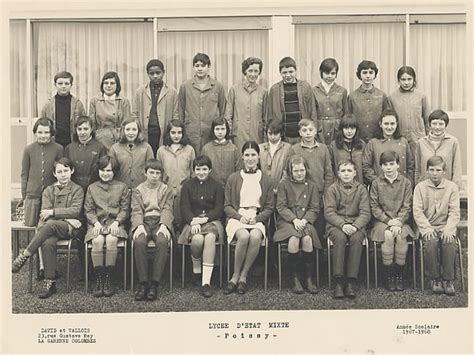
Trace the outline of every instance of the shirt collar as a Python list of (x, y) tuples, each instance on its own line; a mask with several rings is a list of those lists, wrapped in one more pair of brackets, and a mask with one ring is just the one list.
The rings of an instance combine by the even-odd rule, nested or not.
[(329, 86), (326, 82), (322, 81), (320, 83), (322, 88), (324, 88), (327, 94), (328, 93), (329, 93), (332, 87), (334, 86), (335, 82), (332, 82)]
[(387, 177), (384, 173), (382, 175), (383, 179), (384, 179), (392, 184), (394, 181), (398, 181), (402, 178), (400, 178), (400, 174), (398, 171), (397, 174), (395, 178), (391, 179)]
[(365, 89), (362, 85), (360, 87), (359, 85), (358, 91), (360, 91), (362, 93), (374, 93), (375, 89), (375, 85), (371, 85), (373, 86), (369, 89)]
[(310, 146), (311, 145), (306, 145), (301, 139), (301, 147), (306, 148), (312, 148), (319, 147), (320, 145), (320, 144), (315, 138), (314, 143), (314, 144)]

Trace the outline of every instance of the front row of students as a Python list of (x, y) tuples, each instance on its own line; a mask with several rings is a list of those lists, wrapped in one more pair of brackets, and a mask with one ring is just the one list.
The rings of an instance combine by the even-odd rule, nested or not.
[[(325, 236), (332, 240), (335, 285), (334, 298), (355, 297), (354, 284), (357, 278), (363, 242), (372, 215), (375, 224), (368, 235), (372, 240), (381, 242), (388, 290), (402, 290), (408, 237), (415, 238), (420, 234), (425, 243), (426, 269), (431, 279), (433, 292), (454, 295), (454, 268), (456, 227), (460, 219), (459, 195), (457, 185), (443, 177), (447, 166), (439, 155), (428, 159), (426, 167), (429, 179), (422, 181), (414, 188), (413, 215), (418, 234), (409, 227), (412, 201), (412, 185), (408, 178), (399, 173), (400, 159), (395, 151), (386, 151), (379, 157), (382, 173), (373, 181), (370, 192), (356, 179), (357, 167), (350, 159), (339, 162), (337, 168), (338, 180), (327, 189), (324, 198), (324, 210), (320, 204), (319, 190), (309, 177), (306, 158), (294, 154), (288, 161), (288, 178), (279, 183), (276, 204), (278, 220), (273, 242), (288, 240), (289, 261), (294, 293), (303, 293), (303, 287), (297, 275), (296, 266), (300, 248), (305, 270), (304, 286), (310, 293), (318, 292), (312, 281), (312, 248), (322, 248), (315, 222), (321, 212), (327, 223)], [(275, 206), (273, 184), (270, 178), (259, 169), (260, 147), (250, 140), (242, 148), (243, 169), (231, 174), (224, 188), (211, 177), (212, 161), (206, 156), (200, 156), (193, 161), (194, 176), (184, 183), (180, 197), (183, 226), (177, 242), (191, 244), (194, 282), (202, 284), (201, 293), (206, 297), (213, 296), (210, 284), (214, 263), (216, 241), (224, 242), (223, 211), (227, 218), (225, 230), (228, 243), (235, 243), (234, 271), (224, 290), (225, 295), (236, 291), (242, 294), (247, 291), (247, 277), (263, 239), (268, 237), (267, 225)], [(96, 297), (113, 295), (110, 281), (117, 254), (117, 243), (120, 238), (127, 239), (127, 228), (134, 241), (139, 283), (135, 300), (155, 300), (165, 264), (170, 240), (176, 238), (173, 226), (173, 201), (176, 190), (162, 182), (163, 168), (160, 162), (154, 159), (148, 160), (145, 165), (146, 180), (130, 192), (127, 185), (114, 179), (116, 168), (114, 160), (105, 155), (98, 162), (99, 181), (90, 185), (86, 194), (84, 209), (87, 225), (86, 241), (92, 241), (92, 259), (97, 281), (94, 293)], [(45, 289), (39, 296), (46, 299), (55, 293), (56, 241), (80, 233), (84, 194), (80, 186), (71, 181), (74, 169), (69, 159), (62, 158), (54, 162), (53, 175), (58, 181), (45, 189), (42, 195), (42, 207), (37, 232), (27, 247), (13, 262), (12, 271), (17, 273), (32, 254), (42, 247), (45, 271)], [(147, 244), (152, 238), (157, 246), (150, 275), (148, 271)], [(441, 274), (437, 249), (441, 245)], [(349, 256), (345, 261), (346, 248)]]

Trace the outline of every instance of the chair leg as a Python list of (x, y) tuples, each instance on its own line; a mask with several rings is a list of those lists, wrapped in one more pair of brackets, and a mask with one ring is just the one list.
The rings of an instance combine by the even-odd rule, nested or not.
[(88, 256), (88, 246), (87, 242), (84, 243), (85, 255), (85, 289), (86, 295), (88, 292), (88, 288), (89, 274), (88, 269), (89, 265)]
[(416, 276), (416, 245), (415, 241), (412, 241), (412, 260), (413, 278), (413, 287), (415, 291), (417, 286), (416, 283), (417, 283)]
[(172, 291), (173, 275), (173, 241), (171, 238), (170, 243), (170, 250), (169, 271), (169, 288), (170, 292)]
[(268, 239), (265, 239), (265, 257), (264, 274), (264, 291), (267, 291), (267, 286), (268, 278), (267, 280), (268, 274)]
[(134, 289), (134, 241), (132, 238), (131, 245), (131, 266), (130, 264), (131, 271), (130, 284), (131, 290), (133, 293)]
[(227, 278), (229, 282), (231, 277), (230, 272), (230, 266), (231, 262), (230, 257), (230, 243), (229, 244), (228, 242), (227, 247)]
[(466, 292), (465, 291), (464, 272), (462, 256), (462, 247), (460, 239), (457, 236), (456, 238), (456, 242), (458, 246), (459, 264), (460, 274), (461, 282), (462, 292)]
[(331, 249), (330, 240), (328, 236), (327, 241), (327, 250), (328, 258), (327, 256), (328, 264), (328, 284), (330, 291), (331, 289), (331, 277), (332, 279), (331, 270)]
[(71, 252), (71, 248), (73, 239), (70, 239), (68, 243), (67, 258), (67, 265), (66, 284), (66, 292), (69, 292), (70, 288), (70, 266)]
[(421, 272), (420, 270), (421, 281), (420, 279), (421, 285), (421, 291), (424, 292), (424, 284), (425, 286), (424, 277), (424, 257), (423, 242), (421, 238), (421, 236), (419, 240), (420, 256), (420, 266)]
[(315, 249), (315, 254), (316, 272), (316, 285), (318, 289), (320, 286), (319, 268), (319, 249)]
[(367, 238), (366, 239), (366, 276), (367, 280), (366, 283), (366, 287), (368, 290), (370, 286), (369, 284), (370, 280), (370, 276), (369, 259), (369, 242)]
[(220, 288), (222, 288), (223, 278), (223, 247), (222, 243), (220, 244), (219, 245), (219, 259), (220, 263), (219, 268), (219, 282)]
[(377, 290), (378, 286), (378, 272), (377, 255), (377, 242), (375, 241), (373, 242), (374, 254), (374, 275), (375, 287)]
[(124, 241), (123, 259), (124, 267), (124, 278), (123, 282), (124, 286), (124, 291), (128, 290), (127, 289), (127, 243), (128, 242)]
[(185, 270), (185, 244), (182, 244), (182, 273), (181, 278), (182, 284), (182, 288), (184, 288), (184, 284)]
[(281, 266), (281, 243), (277, 243), (278, 255), (278, 279), (279, 291), (281, 291)]

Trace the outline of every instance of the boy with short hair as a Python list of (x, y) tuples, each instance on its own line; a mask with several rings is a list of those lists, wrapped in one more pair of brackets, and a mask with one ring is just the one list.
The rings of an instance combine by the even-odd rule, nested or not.
[(55, 135), (55, 139), (56, 143), (61, 144), (64, 148), (72, 142), (74, 133), (75, 121), (79, 116), (85, 116), (86, 112), (81, 101), (70, 93), (73, 82), (73, 78), (72, 74), (66, 71), (62, 71), (55, 75), (54, 79), (54, 83), (57, 93), (49, 99), (47, 103), (43, 107), (41, 111), (41, 117), (51, 118), (54, 122), (56, 134)]
[(280, 60), (279, 69), (282, 79), (281, 81), (274, 84), (269, 91), (267, 105), (267, 122), (271, 119), (277, 119), (283, 121), (284, 127), (282, 134), (283, 138), (291, 144), (299, 143), (298, 124), (301, 119), (308, 119), (313, 120), (317, 129), (317, 114), (314, 94), (311, 85), (307, 82), (296, 78), (297, 73), (295, 60), (290, 57), (285, 57)]
[(177, 90), (163, 81), (165, 70), (163, 62), (158, 59), (151, 59), (146, 66), (146, 70), (150, 81), (138, 88), (135, 93), (132, 103), (132, 117), (137, 118), (143, 128), (145, 140), (149, 143), (152, 148), (155, 158), (158, 147), (162, 145), (164, 132), (169, 122), (173, 119), (178, 119), (178, 97)]
[[(430, 276), (432, 289), (435, 294), (445, 293), (450, 296), (456, 295), (453, 283), (455, 275), (456, 239), (457, 224), (460, 220), (460, 206), (459, 191), (457, 185), (444, 177), (446, 172), (446, 164), (441, 156), (433, 156), (427, 160), (426, 167), (429, 179), (422, 181), (415, 186), (413, 201), (413, 215), (418, 229), (424, 242), (425, 256), (425, 271)], [(438, 247), (441, 247), (441, 261), (438, 256)]]
[(211, 140), (210, 135), (211, 125), (213, 120), (224, 115), (226, 104), (226, 95), (223, 85), (218, 81), (209, 76), (209, 71), (211, 66), (211, 62), (209, 56), (203, 53), (197, 53), (193, 59), (193, 68), (194, 74), (193, 78), (184, 82), (179, 89), (178, 99), (179, 119), (186, 123), (186, 131), (191, 144), (195, 151), (196, 155), (199, 155), (203, 146)]
[(387, 95), (381, 90), (375, 87), (373, 83), (378, 73), (378, 69), (374, 61), (364, 60), (358, 65), (356, 73), (358, 79), (362, 82), (359, 88), (350, 93), (347, 100), (347, 107), (345, 112), (354, 114), (359, 123), (359, 137), (367, 143), (370, 139), (375, 137), (378, 130), (378, 125), (379, 119), (383, 111), (391, 108)]
[[(131, 207), (131, 230), (134, 242), (134, 255), (137, 268), (139, 283), (139, 287), (135, 295), (135, 300), (141, 301), (146, 299), (150, 301), (156, 300), (157, 296), (157, 291), (163, 272), (166, 263), (168, 246), (173, 230), (173, 204), (174, 196), (173, 189), (162, 182), (163, 174), (163, 166), (157, 159), (151, 159), (146, 162), (145, 167), (146, 181), (137, 186), (132, 192)], [(148, 270), (148, 252), (147, 254), (148, 243), (152, 238), (155, 242), (156, 248), (153, 258), (152, 272), (150, 276)], [(151, 276), (150, 284), (148, 281)]]

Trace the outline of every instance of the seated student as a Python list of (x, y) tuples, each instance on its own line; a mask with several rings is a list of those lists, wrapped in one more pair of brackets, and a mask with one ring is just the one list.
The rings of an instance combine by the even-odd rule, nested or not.
[(349, 94), (347, 101), (347, 106), (345, 112), (354, 114), (359, 123), (360, 131), (360, 138), (367, 142), (376, 135), (378, 128), (378, 122), (382, 112), (390, 108), (390, 103), (386, 94), (375, 86), (373, 83), (378, 73), (378, 69), (376, 63), (368, 60), (364, 60), (358, 64), (356, 75), (361, 82), (361, 86)]
[(70, 72), (62, 71), (55, 75), (54, 79), (54, 83), (57, 93), (49, 99), (47, 103), (42, 108), (40, 117), (47, 117), (53, 120), (55, 128), (55, 142), (65, 147), (73, 140), (75, 121), (79, 116), (85, 116), (86, 112), (81, 101), (74, 96), (72, 96), (70, 92), (73, 82), (73, 77)]
[[(94, 268), (94, 273), (96, 277), (96, 288), (94, 292), (94, 297), (100, 297), (104, 296), (109, 297), (113, 295), (113, 290), (111, 284), (111, 277), (116, 264), (117, 254), (117, 246), (119, 238), (124, 239), (128, 238), (125, 226), (128, 219), (130, 200), (128, 185), (113, 179), (117, 168), (109, 156), (104, 156), (99, 159), (97, 168), (100, 180), (90, 185), (87, 191), (84, 206), (84, 212), (86, 216), (88, 224), (88, 229), (85, 239), (85, 243), (92, 241), (91, 257)], [(105, 268), (104, 265), (104, 255), (105, 253)], [(105, 243), (106, 249), (104, 253), (104, 245)]]
[[(426, 167), (428, 178), (417, 184), (414, 191), (413, 204), (413, 215), (418, 230), (424, 242), (424, 258), (426, 274), (430, 276), (432, 291), (436, 294), (444, 293), (450, 296), (456, 295), (453, 282), (455, 275), (456, 239), (456, 227), (460, 220), (460, 204), (458, 187), (455, 183), (445, 178), (447, 170), (444, 159), (440, 156), (433, 156), (427, 160)], [(438, 248), (441, 248), (441, 259), (438, 255)]]
[(211, 175), (214, 179), (221, 183), (223, 187), (224, 187), (229, 176), (234, 172), (239, 170), (241, 166), (241, 156), (238, 149), (229, 138), (230, 132), (229, 123), (223, 118), (217, 118), (212, 122), (211, 129), (211, 136), (213, 140), (205, 145), (202, 150), (202, 155), (206, 155), (210, 158), (214, 168), (212, 168)]
[(183, 220), (186, 224), (178, 239), (178, 243), (183, 244), (191, 244), (191, 255), (193, 267), (193, 279), (195, 283), (201, 285), (201, 294), (205, 297), (212, 297), (212, 292), (210, 282), (213, 270), (216, 246), (215, 248), (216, 239), (223, 243), (224, 231), (222, 224), (220, 220), (223, 216), (224, 194), (224, 190), (223, 186), (210, 176), (212, 169), (212, 162), (208, 156), (202, 155), (196, 158), (193, 163), (194, 176), (185, 182), (182, 188), (180, 200), (181, 211)]
[(163, 145), (164, 132), (169, 122), (173, 119), (178, 119), (178, 95), (176, 89), (168, 85), (163, 79), (165, 72), (164, 63), (158, 59), (151, 59), (146, 66), (146, 71), (150, 81), (138, 88), (134, 95), (132, 103), (132, 117), (137, 118), (144, 130), (144, 138), (150, 145), (155, 156), (159, 146)]
[(265, 224), (273, 213), (274, 201), (273, 184), (271, 178), (263, 174), (259, 167), (259, 145), (253, 141), (248, 141), (243, 145), (242, 150), (243, 169), (234, 173), (229, 177), (225, 189), (224, 211), (228, 219), (226, 227), (227, 240), (230, 244), (235, 237), (236, 243), (233, 275), (224, 289), (224, 294), (229, 294), (237, 290), (239, 294), (247, 293), (247, 275), (258, 254), (262, 239), (266, 237)]
[(438, 156), (442, 157), (445, 163), (445, 174), (444, 178), (453, 181), (461, 190), (462, 186), (462, 175), (461, 152), (459, 143), (457, 138), (447, 133), (446, 130), (449, 123), (449, 117), (447, 113), (442, 110), (435, 110), (429, 115), (428, 119), (429, 131), (428, 135), (420, 139), (416, 144), (415, 153), (415, 183), (417, 184), (422, 180), (428, 178), (428, 174), (426, 168), (426, 164), (428, 159), (433, 156)]
[(412, 185), (408, 178), (399, 173), (399, 157), (397, 153), (393, 151), (385, 151), (380, 156), (379, 162), (381, 166), (383, 173), (376, 178), (373, 182), (370, 189), (370, 199), (371, 211), (375, 221), (370, 236), (373, 241), (382, 242), (381, 246), (383, 263), (385, 270), (386, 282), (386, 286), (389, 291), (404, 291), (404, 284), (405, 262), (408, 249), (407, 237), (415, 238), (415, 234), (409, 225), (412, 206)]
[[(131, 208), (131, 232), (133, 236), (134, 244), (134, 256), (137, 268), (139, 284), (139, 288), (135, 294), (135, 300), (140, 301), (147, 299), (151, 301), (156, 300), (158, 288), (167, 259), (168, 247), (173, 231), (173, 205), (174, 195), (173, 190), (161, 181), (164, 174), (162, 164), (155, 159), (150, 159), (145, 164), (146, 181), (142, 183), (132, 191)], [(147, 248), (149, 240), (154, 240), (156, 247), (153, 259), (151, 273), (149, 273)]]
[(260, 152), (260, 163), (262, 172), (272, 178), (274, 185), (273, 189), (276, 195), (278, 185), (281, 179), (287, 176), (287, 161), (291, 148), (291, 144), (283, 141), (282, 138), (283, 123), (281, 120), (273, 119), (268, 122), (267, 133), (268, 142), (259, 144)]
[(343, 87), (337, 84), (336, 80), (339, 68), (337, 61), (333, 58), (325, 58), (321, 63), (319, 69), (321, 80), (313, 89), (315, 95), (319, 132), (318, 137), (319, 141), (329, 146), (333, 140), (340, 120), (344, 115), (345, 110), (347, 103), (347, 90)]
[[(338, 180), (330, 186), (325, 195), (324, 204), (325, 202), (324, 215), (326, 222), (326, 233), (333, 243), (333, 269), (335, 284), (334, 297), (338, 299), (346, 297), (351, 298), (355, 298), (354, 284), (357, 279), (362, 249), (362, 243), (365, 237), (365, 229), (370, 220), (370, 213), (369, 196), (366, 187), (355, 180), (356, 172), (355, 164), (349, 160), (340, 162), (337, 169), (338, 173)], [(345, 260), (346, 249), (348, 249), (348, 254), (347, 267)], [(344, 277), (346, 277), (345, 291), (343, 288)]]
[(194, 74), (193, 78), (184, 82), (179, 89), (178, 99), (179, 119), (185, 123), (190, 142), (196, 154), (200, 154), (201, 150), (206, 143), (210, 141), (210, 136), (211, 124), (214, 119), (219, 117), (223, 117), (226, 106), (226, 95), (223, 85), (218, 81), (209, 76), (209, 72), (211, 65), (210, 57), (204, 53), (197, 53), (193, 58), (193, 68)]
[(313, 273), (313, 247), (320, 249), (322, 247), (316, 230), (313, 225), (320, 211), (319, 204), (320, 198), (319, 193), (314, 183), (308, 180), (308, 166), (306, 161), (302, 156), (294, 155), (289, 159), (288, 163), (289, 179), (284, 180), (279, 183), (276, 206), (278, 213), (277, 229), (273, 237), (273, 242), (280, 242), (288, 239), (288, 254), (292, 280), (293, 278), (293, 292), (300, 295), (304, 292), (297, 273), (297, 267), (298, 255), (301, 245), (302, 253), (302, 257), (305, 267), (305, 273), (306, 289), (311, 293), (317, 293), (318, 291), (312, 281)]
[(314, 94), (311, 85), (307, 82), (296, 78), (297, 74), (296, 61), (290, 57), (285, 57), (280, 60), (279, 69), (282, 80), (274, 84), (269, 91), (267, 103), (267, 122), (271, 119), (277, 119), (282, 121), (284, 126), (282, 133), (283, 139), (291, 144), (294, 144), (300, 141), (298, 124), (301, 119), (308, 119), (314, 121), (315, 128), (318, 128), (317, 123), (317, 114)]
[(57, 182), (49, 186), (43, 191), (40, 218), (37, 230), (32, 240), (23, 252), (17, 256), (12, 265), (12, 273), (18, 273), (28, 259), (32, 255), (41, 247), (42, 249), (44, 264), (44, 291), (39, 296), (39, 298), (48, 298), (56, 292), (55, 277), (57, 248), (56, 243), (59, 239), (70, 239), (73, 233), (76, 233), (81, 226), (79, 219), (83, 203), (84, 195), (82, 188), (78, 185), (71, 181), (71, 175), (75, 172), (69, 159), (65, 158), (61, 158), (54, 163), (54, 169), (53, 174), (56, 178)]

